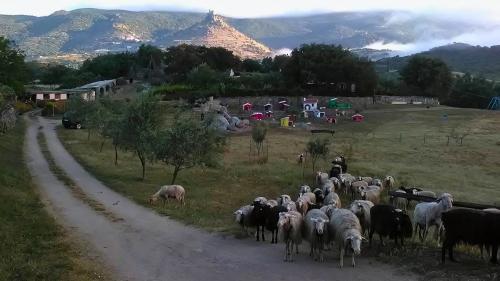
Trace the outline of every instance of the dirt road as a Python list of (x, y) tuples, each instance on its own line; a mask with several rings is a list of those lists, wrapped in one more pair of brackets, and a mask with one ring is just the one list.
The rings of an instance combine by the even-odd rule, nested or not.
[[(301, 253), (293, 264), (282, 262), (283, 244), (271, 245), (267, 242), (257, 243), (251, 239), (239, 240), (205, 232), (196, 228), (188, 227), (136, 204), (123, 196), (109, 189), (82, 168), (65, 149), (57, 137), (55, 127), (58, 122), (36, 117), (32, 119), (27, 118), (29, 126), (26, 136), (26, 157), (29, 168), (45, 200), (49, 202), (63, 225), (75, 232), (92, 245), (116, 276), (116, 280), (209, 280), (213, 281), (222, 280), (376, 280), (417, 280), (415, 275), (403, 275), (394, 268), (363, 257), (357, 259), (357, 268), (352, 268), (348, 259), (345, 268), (339, 270), (337, 251), (327, 252), (327, 261), (323, 263), (312, 262), (308, 255), (307, 244), (302, 245)], [(114, 221), (99, 213), (80, 200), (74, 197), (69, 189), (52, 174), (37, 142), (37, 135), (39, 131), (45, 135), (49, 150), (57, 165), (90, 197), (101, 203), (107, 210), (123, 220)]]

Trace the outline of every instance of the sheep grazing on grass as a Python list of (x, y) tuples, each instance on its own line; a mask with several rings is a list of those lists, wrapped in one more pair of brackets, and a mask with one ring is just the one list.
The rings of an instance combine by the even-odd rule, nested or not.
[(377, 205), (372, 207), (370, 211), (371, 215), (371, 224), (369, 236), (370, 246), (371, 246), (373, 235), (375, 233), (379, 234), (380, 241), (383, 246), (384, 244), (383, 239), (384, 235), (394, 239), (396, 246), (398, 243), (398, 237), (401, 241), (401, 245), (404, 245), (404, 237), (410, 238), (412, 234), (412, 225), (411, 221), (409, 217), (406, 213), (399, 209), (397, 209), (390, 205)]
[(328, 237), (327, 223), (329, 222), (327, 215), (318, 209), (314, 209), (307, 213), (304, 219), (303, 237), (310, 243), (310, 256), (315, 260), (324, 261), (323, 252), (324, 246), (327, 241)]
[(248, 236), (248, 228), (253, 226), (253, 223), (251, 219), (251, 214), (254, 207), (250, 205), (247, 205), (243, 206), (234, 212), (235, 218), (236, 223), (237, 223), (242, 227), (242, 231), (246, 233)]
[(342, 204), (341, 203), (340, 197), (336, 193), (332, 192), (333, 193), (329, 193), (325, 198), (323, 202), (324, 205), (330, 205), (334, 204), (337, 208), (341, 208)]
[(298, 254), (298, 245), (300, 245), (302, 241), (302, 234), (303, 222), (302, 215), (295, 211), (291, 211), (287, 212), (283, 212), (279, 213), (278, 228), (278, 233), (280, 240), (285, 243), (285, 250), (284, 261), (293, 262), (293, 247), (295, 244), (296, 254)]
[(346, 252), (352, 252), (352, 266), (355, 267), (355, 255), (359, 255), (361, 251), (362, 236), (361, 233), (361, 226), (359, 221), (355, 214), (346, 209), (335, 209), (331, 214), (329, 223), (328, 224), (328, 230), (329, 240), (334, 241), (340, 251), (340, 268), (343, 268), (343, 257)]
[(271, 231), (272, 238), (271, 243), (271, 244), (278, 243), (278, 228), (279, 214), (283, 212), (288, 212), (288, 209), (284, 206), (275, 206), (268, 209), (267, 209), (265, 226), (267, 230)]
[(442, 213), (442, 219), (445, 230), (445, 236), (442, 247), (442, 261), (444, 264), (446, 250), (448, 250), (448, 254), (451, 261), (456, 261), (453, 255), (453, 246), (460, 242), (472, 245), (477, 245), (481, 247), (486, 246), (492, 246), (490, 263), (497, 263), (498, 246), (500, 245), (500, 213), (498, 212), (484, 211), (465, 208), (454, 208)]
[(366, 232), (368, 232), (370, 228), (371, 219), (370, 214), (370, 209), (375, 205), (371, 202), (366, 200), (354, 200), (350, 205), (348, 209), (354, 213), (358, 218), (360, 222), (362, 229), (363, 236)]
[[(390, 200), (393, 206), (398, 209), (407, 210), (408, 202), (409, 201), (405, 198), (401, 197), (397, 197), (391, 196)], [(396, 193), (408, 194), (405, 191), (401, 190), (398, 189), (398, 190), (393, 191)]]
[(278, 200), (276, 200), (279, 206), (283, 206), (292, 201), (290, 196), (285, 194), (281, 195), (276, 199)]
[(154, 204), (157, 200), (161, 198), (163, 201), (163, 206), (165, 206), (166, 201), (170, 199), (174, 199), (184, 205), (185, 203), (185, 190), (182, 186), (178, 185), (164, 185), (166, 186), (161, 186), (161, 188), (153, 195), (149, 198), (149, 202), (150, 204)]
[(380, 189), (375, 188), (373, 189), (369, 189), (361, 191), (361, 199), (370, 201), (374, 204), (379, 204), (380, 200), (380, 197), (381, 193)]
[(303, 164), (305, 161), (305, 157), (303, 153), (302, 153), (298, 155), (297, 158), (297, 163), (299, 164)]
[(439, 246), (440, 232), (442, 231), (442, 227), (441, 214), (445, 211), (451, 209), (453, 205), (453, 198), (451, 194), (447, 193), (443, 193), (436, 201), (432, 202), (425, 202), (417, 204), (414, 211), (414, 230), (416, 235), (418, 229), (420, 239), (423, 243), (427, 237), (428, 231), (431, 226), (436, 226), (436, 235), (438, 244)]
[(383, 181), (382, 184), (383, 188), (389, 190), (389, 191), (393, 189), (395, 184), (395, 180), (394, 177), (390, 176), (386, 176)]

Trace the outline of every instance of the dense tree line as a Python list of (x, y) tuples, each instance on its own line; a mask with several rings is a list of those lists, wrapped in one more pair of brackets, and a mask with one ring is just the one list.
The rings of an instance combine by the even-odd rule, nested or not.
[(7, 86), (14, 90), (18, 94), (22, 94), (24, 90), (24, 84), (29, 81), (29, 77), (30, 77), (28, 69), (24, 61), (25, 57), (23, 53), (16, 48), (13, 42), (2, 37), (0, 37), (0, 84)]

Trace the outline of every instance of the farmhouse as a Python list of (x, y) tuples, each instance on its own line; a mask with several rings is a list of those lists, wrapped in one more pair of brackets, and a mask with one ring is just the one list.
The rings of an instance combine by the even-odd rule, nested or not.
[(116, 83), (116, 79), (111, 79), (113, 80), (106, 80), (94, 82), (77, 88), (75, 89), (80, 90), (92, 90), (100, 97), (105, 95), (109, 95), (110, 92), (114, 90), (117, 84)]

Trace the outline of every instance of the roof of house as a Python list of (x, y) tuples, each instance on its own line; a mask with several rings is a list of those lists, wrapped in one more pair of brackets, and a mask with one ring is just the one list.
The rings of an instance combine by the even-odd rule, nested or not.
[(305, 104), (308, 103), (318, 103), (318, 99), (314, 99), (310, 98), (308, 99), (304, 99), (303, 103)]

